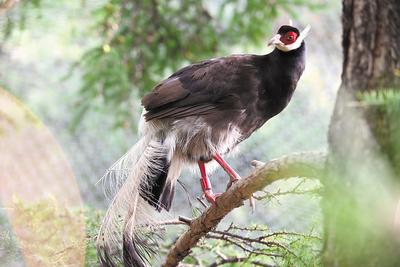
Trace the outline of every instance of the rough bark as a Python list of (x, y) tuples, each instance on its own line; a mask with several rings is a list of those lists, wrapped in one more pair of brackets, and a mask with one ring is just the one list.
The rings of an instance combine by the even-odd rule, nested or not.
[(342, 87), (354, 92), (375, 89), (383, 87), (391, 87), (400, 84), (400, 75), (397, 74), (400, 69), (400, 4), (398, 0), (344, 0), (342, 21), (343, 25), (343, 41), (342, 41), (344, 57), (342, 76)]
[(217, 199), (216, 204), (210, 207), (199, 217), (190, 222), (189, 228), (183, 233), (170, 250), (162, 267), (169, 267), (176, 266), (189, 254), (191, 249), (197, 244), (197, 242), (218, 225), (221, 220), (230, 212), (234, 209), (243, 205), (244, 201), (250, 198), (252, 194), (263, 189), (266, 186), (279, 179), (293, 177), (320, 177), (325, 163), (325, 155), (321, 153), (308, 153), (301, 153), (283, 157), (278, 159), (272, 160), (267, 163), (263, 166), (258, 168), (251, 174), (247, 177), (237, 182)]
[(357, 95), (362, 92), (391, 88), (399, 91), (400, 85), (400, 3), (396, 0), (343, 0), (343, 47), (344, 57), (342, 77), (342, 84), (339, 90), (334, 111), (332, 117), (328, 136), (330, 149), (327, 167), (330, 179), (325, 179), (326, 194), (323, 202), (325, 219), (324, 266), (395, 266), (398, 262), (396, 232), (391, 223), (394, 216), (393, 199), (393, 188), (396, 177), (393, 173), (394, 160), (388, 155), (386, 141), (390, 133), (387, 129), (382, 132), (385, 116), (375, 107), (366, 106), (358, 103)]

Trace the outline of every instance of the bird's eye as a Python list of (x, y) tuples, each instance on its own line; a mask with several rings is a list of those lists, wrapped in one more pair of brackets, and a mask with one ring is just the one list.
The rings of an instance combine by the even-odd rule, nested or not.
[(295, 42), (297, 38), (297, 34), (295, 32), (291, 31), (283, 35), (280, 39), (280, 41), (286, 45), (291, 44)]

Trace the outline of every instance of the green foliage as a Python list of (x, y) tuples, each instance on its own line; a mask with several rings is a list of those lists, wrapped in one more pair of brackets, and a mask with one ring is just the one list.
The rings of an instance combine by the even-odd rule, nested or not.
[(359, 100), (369, 105), (379, 105), (389, 110), (390, 109), (395, 108), (397, 111), (400, 107), (396, 107), (396, 105), (400, 100), (400, 91), (395, 89), (388, 88), (386, 89), (381, 89), (364, 92), (359, 92), (357, 96), (358, 100)]
[(26, 204), (19, 199), (15, 198), (10, 216), (10, 220), (21, 251), (27, 264), (34, 266), (70, 266), (83, 261), (85, 245), (83, 213), (79, 211), (71, 211), (60, 206), (55, 199), (51, 199), (43, 200), (35, 204)]
[(13, 31), (17, 28), (21, 30), (26, 28), (27, 24), (27, 20), (30, 14), (35, 14), (38, 18), (41, 14), (36, 12), (41, 6), (43, 0), (30, 0), (28, 1), (22, 1), (18, 4), (20, 5), (17, 11), (18, 12), (14, 12), (10, 15), (5, 17), (5, 21), (2, 25), (0, 33), (1, 33), (1, 37), (5, 39), (9, 38)]
[(375, 136), (379, 139), (379, 143), (383, 152), (387, 155), (396, 173), (400, 176), (400, 122), (399, 118), (400, 114), (400, 91), (395, 89), (391, 89), (383, 89), (362, 93), (357, 96), (360, 101), (372, 108), (369, 112), (367, 116), (374, 116), (368, 121), (374, 124), (372, 128), (374, 130)]
[(95, 245), (95, 241), (100, 224), (104, 215), (103, 212), (90, 208), (69, 210), (65, 208), (60, 207), (54, 199), (43, 200), (35, 204), (24, 204), (20, 199), (15, 199), (14, 204), (14, 211), (10, 218), (15, 232), (15, 236), (11, 234), (11, 226), (4, 221), (0, 219), (0, 225), (3, 229), (0, 233), (0, 238), (1, 242), (0, 249), (5, 253), (1, 256), (1, 260), (14, 258), (15, 259), (19, 257), (19, 250), (21, 250), (26, 260), (36, 265), (45, 266), (72, 266), (83, 260), (85, 254), (85, 266), (96, 266), (98, 263)]
[(95, 242), (100, 225), (104, 216), (104, 212), (88, 207), (84, 210), (86, 226), (86, 243), (85, 262), (85, 266), (89, 267), (98, 265), (96, 246), (95, 248)]

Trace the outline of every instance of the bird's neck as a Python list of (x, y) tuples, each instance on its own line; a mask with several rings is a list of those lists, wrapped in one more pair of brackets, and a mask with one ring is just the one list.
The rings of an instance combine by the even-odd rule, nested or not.
[(305, 63), (305, 46), (304, 42), (303, 42), (300, 47), (294, 50), (285, 52), (280, 50), (276, 48), (273, 51), (270, 55), (274, 58), (275, 63), (285, 69), (288, 74), (291, 71), (297, 71), (301, 70), (300, 76), (304, 69)]
[(284, 52), (277, 49), (264, 57), (262, 65), (262, 83), (260, 89), (260, 97), (259, 102), (261, 110), (265, 109), (266, 114), (273, 116), (280, 112), (289, 102), (305, 67), (305, 48), (304, 43), (297, 49), (292, 51)]
[(273, 52), (268, 55), (270, 59), (268, 63), (269, 69), (270, 74), (272, 74), (276, 80), (287, 81), (289, 80), (297, 85), (297, 82), (300, 78), (304, 70), (305, 66), (305, 46), (304, 41), (300, 47), (294, 50), (285, 52), (275, 48)]

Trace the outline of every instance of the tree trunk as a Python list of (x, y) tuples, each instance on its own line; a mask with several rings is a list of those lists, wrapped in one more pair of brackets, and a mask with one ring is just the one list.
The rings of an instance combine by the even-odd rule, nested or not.
[(330, 152), (327, 168), (326, 191), (323, 203), (325, 222), (324, 221), (325, 240), (323, 258), (325, 266), (399, 266), (400, 260), (399, 232), (393, 224), (396, 204), (395, 197), (399, 172), (399, 151), (393, 151), (393, 145), (387, 140), (392, 140), (394, 132), (386, 113), (376, 106), (365, 105), (360, 99), (360, 94), (373, 91), (381, 92), (389, 88), (398, 92), (400, 87), (400, 4), (398, 0), (343, 0), (343, 47), (344, 57), (342, 79), (335, 106), (328, 135)]
[(400, 82), (400, 45), (400, 4), (398, 0), (343, 0), (343, 15), (342, 19), (343, 27), (343, 46), (344, 58), (342, 76), (342, 87), (354, 92), (388, 87), (399, 86)]

